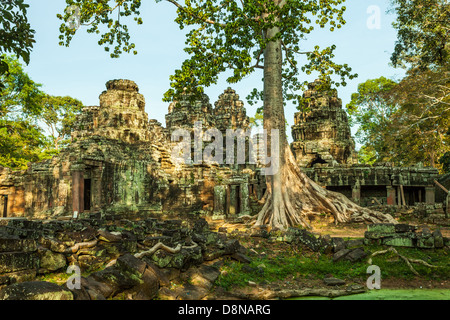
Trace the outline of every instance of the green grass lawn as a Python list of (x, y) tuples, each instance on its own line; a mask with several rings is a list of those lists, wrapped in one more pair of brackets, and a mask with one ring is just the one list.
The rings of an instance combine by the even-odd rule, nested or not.
[[(243, 264), (233, 260), (226, 261), (221, 270), (223, 271), (216, 284), (228, 290), (234, 286), (244, 287), (250, 281), (257, 283), (272, 282), (280, 280), (300, 278), (311, 279), (322, 279), (330, 274), (337, 278), (346, 280), (367, 279), (368, 275), (366, 272), (369, 265), (366, 259), (359, 262), (351, 262), (347, 261), (333, 262), (331, 254), (318, 255), (304, 250), (296, 252), (282, 252), (254, 258), (250, 264)], [(433, 265), (439, 266), (439, 268), (431, 268), (417, 264), (412, 264), (423, 279), (438, 280), (450, 279), (450, 249), (433, 249), (429, 250), (405, 248), (396, 248), (400, 255), (415, 259), (421, 259)], [(372, 259), (372, 264), (379, 266), (381, 270), (381, 278), (413, 279), (415, 276), (404, 261), (397, 255), (390, 253), (376, 256)], [(376, 246), (366, 247), (366, 251), (373, 252), (386, 249), (386, 247)]]

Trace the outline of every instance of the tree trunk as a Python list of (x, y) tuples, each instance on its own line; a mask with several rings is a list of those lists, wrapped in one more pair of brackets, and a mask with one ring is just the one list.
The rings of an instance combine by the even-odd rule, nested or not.
[[(360, 207), (340, 193), (332, 192), (323, 188), (307, 177), (300, 169), (295, 160), (286, 138), (286, 128), (283, 102), (282, 79), (282, 55), (281, 40), (273, 40), (268, 43), (265, 49), (264, 56), (264, 127), (268, 136), (268, 144), (267, 149), (271, 150), (270, 145), (276, 141), (271, 138), (271, 129), (279, 129), (279, 169), (272, 175), (266, 175), (267, 191), (263, 198), (265, 203), (257, 218), (256, 225), (268, 224), (272, 227), (284, 230), (291, 226), (299, 226), (310, 227), (308, 216), (324, 213), (334, 215), (335, 222), (364, 221), (375, 223), (384, 222), (397, 223), (391, 216)], [(272, 39), (280, 30), (275, 27), (267, 30), (266, 39)], [(270, 155), (271, 159), (277, 155)]]

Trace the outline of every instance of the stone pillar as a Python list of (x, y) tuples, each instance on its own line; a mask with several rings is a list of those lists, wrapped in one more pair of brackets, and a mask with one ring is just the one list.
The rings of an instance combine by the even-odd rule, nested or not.
[(237, 211), (237, 190), (236, 191), (237, 187), (236, 185), (231, 185), (230, 200), (229, 214), (231, 215), (235, 215)]
[(226, 205), (225, 214), (228, 215), (230, 214), (231, 210), (231, 186), (229, 185), (225, 187), (226, 189)]
[(361, 188), (359, 182), (357, 182), (352, 188), (352, 201), (359, 205), (360, 205), (361, 199)]
[(446, 200), (446, 213), (445, 211), (446, 218), (450, 218), (450, 191), (447, 195), (445, 202)]
[(84, 181), (83, 172), (78, 170), (74, 170), (72, 173), (72, 209), (74, 216), (77, 216), (84, 211)]
[(225, 186), (220, 185), (214, 187), (214, 210), (213, 219), (220, 219), (224, 217), (225, 216), (226, 204), (226, 191)]
[(431, 186), (427, 187), (425, 187), (425, 200), (426, 204), (435, 204), (435, 188)]
[(249, 187), (248, 183), (243, 183), (242, 185), (241, 183), (240, 194), (240, 202), (241, 206), (240, 215), (245, 215), (249, 214), (250, 211), (249, 206)]
[(92, 201), (91, 206), (91, 211), (96, 212), (100, 211), (101, 207), (102, 200), (101, 197), (101, 178), (102, 176), (101, 167), (97, 167), (99, 168), (95, 168), (92, 172), (91, 181), (91, 197)]
[(394, 187), (390, 186), (386, 186), (387, 192), (387, 205), (396, 205), (396, 189)]

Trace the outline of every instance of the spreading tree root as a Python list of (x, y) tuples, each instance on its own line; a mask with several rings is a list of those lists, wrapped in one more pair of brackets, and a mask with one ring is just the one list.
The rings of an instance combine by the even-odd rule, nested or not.
[(78, 243), (71, 247), (66, 249), (65, 252), (66, 253), (73, 253), (73, 254), (77, 253), (80, 249), (91, 248), (97, 245), (98, 241), (99, 240), (93, 240), (89, 242)]
[(395, 248), (391, 247), (387, 249), (375, 252), (371, 254), (368, 260), (368, 264), (372, 264), (372, 258), (375, 256), (388, 253), (389, 252), (391, 252), (395, 254), (405, 261), (409, 268), (416, 276), (420, 276), (420, 275), (414, 268), (411, 263), (414, 263), (421, 264), (428, 267), (433, 268), (439, 268), (439, 266), (435, 266), (428, 263), (420, 259), (414, 259), (408, 258), (398, 253), (398, 252)]
[[(273, 190), (271, 183), (268, 183), (268, 188), (262, 200), (264, 204), (256, 220), (255, 226), (266, 224), (283, 230), (291, 226), (301, 226), (311, 228), (309, 221), (308, 216), (324, 213), (333, 215), (336, 224), (348, 222), (387, 223), (397, 223), (395, 219), (390, 215), (368, 209), (361, 207), (340, 193), (334, 192), (326, 189), (320, 186), (309, 178), (298, 166), (290, 149), (286, 146), (285, 153), (285, 163), (280, 167), (281, 181), (280, 185), (281, 190)], [(268, 179), (274, 179), (272, 176)]]
[(178, 253), (183, 249), (192, 249), (197, 248), (198, 244), (192, 241), (193, 245), (189, 246), (183, 246), (179, 244), (174, 248), (169, 247), (165, 245), (161, 242), (159, 242), (149, 250), (141, 252), (142, 253), (136, 253), (134, 256), (139, 259), (145, 256), (150, 256), (157, 252), (157, 251), (161, 249), (173, 254)]
[(315, 288), (305, 288), (303, 289), (283, 289), (275, 291), (269, 290), (265, 290), (255, 293), (254, 292), (248, 293), (241, 292), (237, 291), (230, 293), (231, 296), (239, 299), (252, 300), (265, 300), (284, 299), (296, 297), (314, 296), (318, 296), (332, 298), (349, 295), (358, 294), (366, 292), (364, 288), (354, 290), (342, 289)]

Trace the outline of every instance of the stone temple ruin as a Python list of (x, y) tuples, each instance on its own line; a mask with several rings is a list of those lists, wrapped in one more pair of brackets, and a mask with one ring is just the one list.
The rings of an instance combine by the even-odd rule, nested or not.
[(205, 94), (201, 100), (192, 102), (188, 93), (180, 101), (171, 104), (166, 119), (166, 129), (155, 120), (149, 120), (145, 108), (145, 100), (134, 82), (127, 80), (113, 80), (106, 84), (107, 90), (100, 95), (100, 106), (85, 107), (72, 134), (72, 144), (51, 160), (30, 164), (26, 171), (12, 172), (6, 168), (0, 168), (0, 194), (4, 204), (0, 212), (2, 217), (46, 218), (75, 215), (79, 217), (101, 216), (106, 218), (137, 217), (152, 213), (159, 213), (205, 211), (219, 217), (236, 215), (249, 214), (265, 188), (264, 180), (258, 175), (256, 165), (235, 165), (199, 164), (189, 165), (172, 162), (171, 152), (176, 142), (171, 142), (171, 133), (178, 128), (192, 129), (196, 121), (201, 121), (203, 128), (217, 127), (222, 130), (248, 127), (249, 121), (242, 103), (235, 91), (229, 88), (221, 95), (213, 108)]
[(299, 164), (310, 178), (330, 190), (342, 193), (355, 202), (363, 206), (380, 205), (404, 205), (413, 206), (417, 204), (426, 204), (442, 211), (442, 202), (448, 201), (442, 196), (441, 203), (436, 204), (435, 193), (440, 191), (434, 181), (439, 179), (438, 169), (424, 167), (419, 165), (414, 167), (395, 167), (389, 163), (374, 166), (358, 164), (354, 141), (352, 139), (346, 113), (342, 108), (342, 101), (337, 96), (336, 91), (318, 91), (316, 87), (320, 84), (317, 80), (309, 85), (308, 90), (304, 92), (304, 98), (309, 101), (305, 112), (299, 112), (295, 114), (295, 123), (292, 127), (293, 142), (291, 148)]
[[(202, 212), (217, 218), (230, 217), (257, 213), (259, 209), (258, 203), (265, 191), (265, 181), (256, 164), (231, 164), (205, 163), (190, 165), (172, 162), (171, 153), (177, 142), (171, 141), (171, 134), (178, 128), (192, 129), (196, 122), (202, 122), (202, 129), (217, 128), (224, 133), (228, 129), (248, 129), (249, 122), (243, 102), (232, 88), (225, 90), (213, 107), (205, 94), (202, 99), (195, 100), (186, 92), (179, 101), (170, 104), (164, 128), (157, 120), (148, 120), (148, 115), (145, 111), (145, 99), (134, 82), (127, 80), (113, 80), (106, 84), (107, 90), (100, 95), (100, 106), (84, 107), (72, 135), (72, 143), (57, 156), (43, 162), (30, 164), (26, 171), (12, 172), (6, 168), (0, 168), (0, 217), (51, 218), (65, 216), (117, 218), (134, 217), (163, 213)], [(315, 81), (303, 95), (310, 100), (307, 112), (297, 112), (292, 130), (293, 141), (291, 147), (298, 162), (309, 177), (328, 189), (342, 193), (360, 205), (411, 205), (422, 203), (434, 206), (436, 187), (434, 180), (439, 178), (437, 169), (420, 167), (398, 168), (388, 164), (374, 167), (358, 164), (354, 144), (342, 102), (335, 92), (317, 92)], [(442, 211), (442, 202), (435, 206)]]

